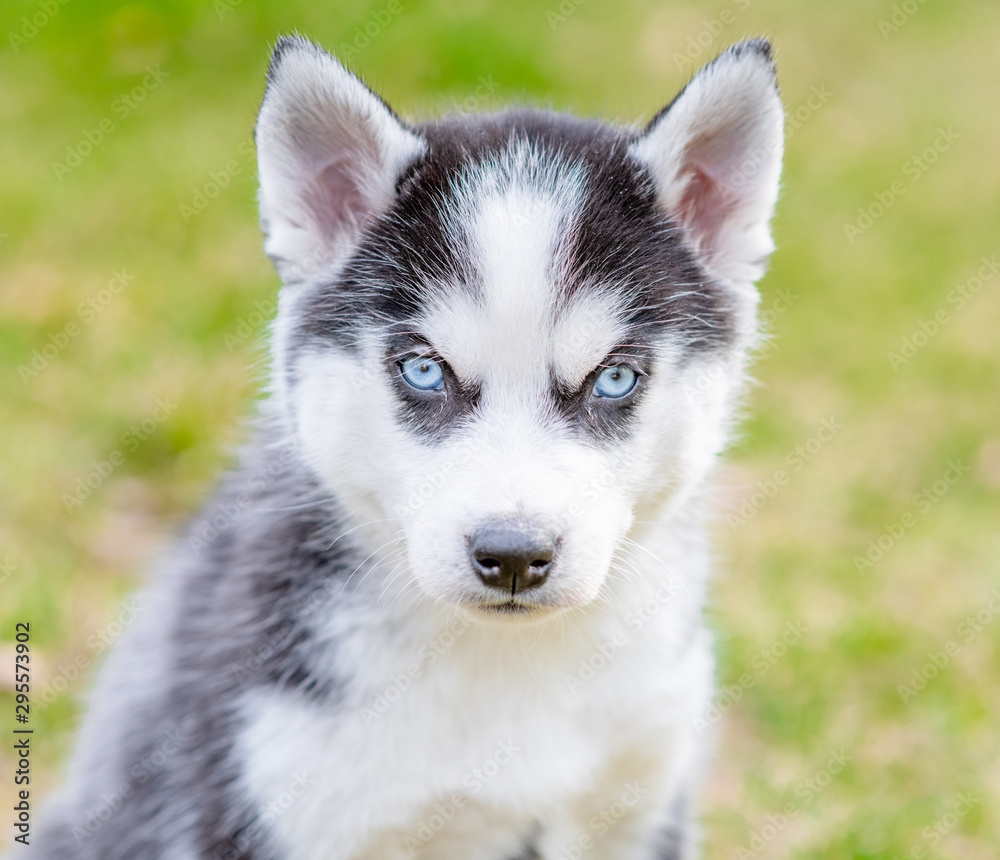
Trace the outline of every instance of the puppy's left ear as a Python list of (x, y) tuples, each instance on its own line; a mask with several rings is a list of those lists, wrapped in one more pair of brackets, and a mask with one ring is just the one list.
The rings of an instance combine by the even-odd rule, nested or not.
[(731, 283), (747, 286), (762, 276), (768, 255), (774, 248), (769, 228), (778, 192), (783, 145), (783, 115), (769, 43), (761, 38), (736, 44), (698, 72), (682, 92), (653, 119), (631, 148), (632, 154), (651, 171), (661, 210), (680, 221), (708, 271)]

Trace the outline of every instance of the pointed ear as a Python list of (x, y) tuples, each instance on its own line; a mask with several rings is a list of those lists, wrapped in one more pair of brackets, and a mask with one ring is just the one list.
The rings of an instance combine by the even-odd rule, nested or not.
[(268, 84), (256, 126), (262, 222), (266, 236), (265, 249), (286, 281), (298, 280), (349, 251), (366, 225), (389, 207), (395, 194), (396, 182), (407, 166), (426, 149), (423, 139), (405, 127), (386, 104), (325, 51), (301, 37), (282, 37), (275, 48), (268, 74)]
[(632, 154), (651, 171), (661, 209), (682, 223), (708, 270), (726, 280), (738, 284), (750, 284), (761, 276), (773, 246), (769, 226), (778, 191), (783, 144), (783, 113), (769, 44), (761, 38), (734, 45), (698, 73), (672, 103), (660, 112), (631, 147)]

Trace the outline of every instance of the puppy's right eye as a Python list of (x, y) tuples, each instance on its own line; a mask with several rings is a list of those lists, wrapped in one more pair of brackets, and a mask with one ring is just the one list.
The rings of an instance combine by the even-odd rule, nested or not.
[(606, 398), (615, 400), (623, 398), (633, 390), (638, 382), (639, 372), (629, 364), (617, 364), (603, 369), (597, 377), (592, 391), (595, 397)]
[(398, 362), (402, 377), (412, 388), (423, 391), (433, 391), (442, 390), (444, 386), (444, 375), (441, 363), (427, 356), (423, 356), (414, 354), (406, 357)]

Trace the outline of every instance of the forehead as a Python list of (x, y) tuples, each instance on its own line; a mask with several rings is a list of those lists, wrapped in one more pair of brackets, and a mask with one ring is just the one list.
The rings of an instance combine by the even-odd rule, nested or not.
[(626, 333), (624, 300), (617, 288), (586, 288), (574, 280), (574, 252), (582, 210), (587, 198), (587, 176), (583, 165), (546, 152), (522, 139), (463, 169), (455, 179), (444, 227), (464, 258), (461, 270), (465, 275), (443, 281), (431, 291), (419, 317), (419, 327), (460, 376), (470, 380), (509, 377), (522, 384), (533, 379), (543, 385), (550, 371), (567, 384), (578, 382)]
[(567, 383), (584, 374), (619, 345), (653, 346), (666, 340), (693, 349), (716, 348), (730, 341), (732, 320), (721, 290), (709, 280), (672, 222), (656, 209), (653, 188), (643, 169), (627, 155), (631, 132), (601, 123), (544, 113), (518, 112), (482, 117), (453, 119), (418, 129), (428, 140), (428, 153), (401, 178), (394, 208), (374, 225), (335, 283), (319, 285), (303, 318), (306, 339), (348, 341), (364, 323), (428, 340), (463, 375), (478, 376), (504, 368), (523, 382), (530, 368), (544, 367)]

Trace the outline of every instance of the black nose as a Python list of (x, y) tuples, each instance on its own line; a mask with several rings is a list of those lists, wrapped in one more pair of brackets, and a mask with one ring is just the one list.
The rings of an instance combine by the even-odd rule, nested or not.
[(539, 586), (544, 582), (553, 564), (556, 551), (556, 539), (542, 530), (514, 524), (497, 523), (482, 526), (469, 536), (469, 548), (473, 567), (484, 584), (504, 591), (511, 595)]

